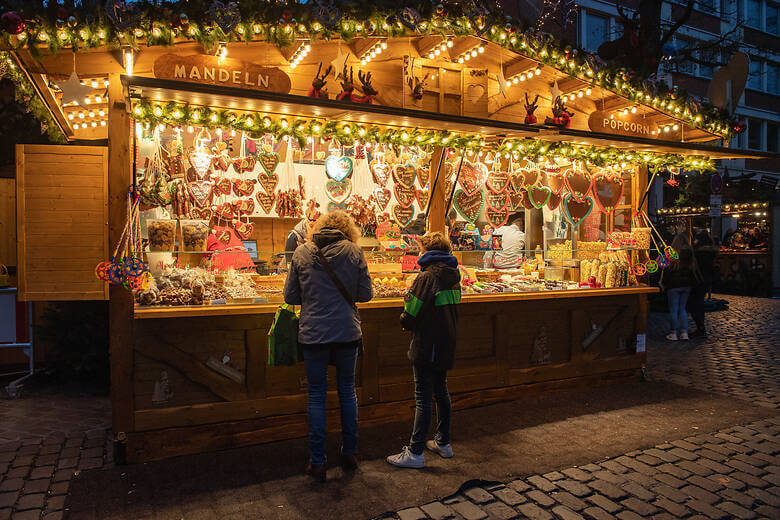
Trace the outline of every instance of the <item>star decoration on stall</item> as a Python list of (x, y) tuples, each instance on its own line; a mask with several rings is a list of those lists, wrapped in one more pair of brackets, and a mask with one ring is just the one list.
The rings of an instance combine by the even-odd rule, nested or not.
[(335, 79), (338, 79), (343, 73), (347, 60), (349, 56), (349, 53), (346, 54), (342, 53), (341, 46), (338, 46), (338, 55), (332, 60), (331, 65), (334, 70)]
[(550, 88), (550, 91), (552, 98), (553, 101), (561, 96), (563, 92), (559, 89), (557, 82), (556, 80)]
[(84, 100), (93, 89), (87, 85), (82, 85), (75, 71), (73, 71), (67, 81), (56, 84), (62, 92), (62, 97), (60, 102), (63, 106), (69, 103), (74, 102), (78, 104), (84, 104)]

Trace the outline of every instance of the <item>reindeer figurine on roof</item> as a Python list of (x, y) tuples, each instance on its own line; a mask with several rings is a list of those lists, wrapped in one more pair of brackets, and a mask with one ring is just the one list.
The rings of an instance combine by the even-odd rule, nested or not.
[(325, 72), (320, 75), (322, 68), (322, 62), (320, 62), (317, 73), (311, 85), (312, 85), (308, 93), (308, 97), (321, 98), (328, 99), (328, 94), (327, 89), (325, 89), (327, 82), (326, 77), (333, 71), (333, 67), (330, 65), (326, 68)]
[(359, 69), (358, 76), (362, 86), (359, 87), (363, 94), (362, 96), (354, 94), (356, 87), (354, 80), (354, 72), (351, 66), (348, 71), (345, 64), (342, 76), (342, 91), (337, 98), (337, 100), (358, 103), (365, 103), (369, 104), (373, 103), (373, 99), (378, 93), (371, 83), (371, 71), (365, 74)]

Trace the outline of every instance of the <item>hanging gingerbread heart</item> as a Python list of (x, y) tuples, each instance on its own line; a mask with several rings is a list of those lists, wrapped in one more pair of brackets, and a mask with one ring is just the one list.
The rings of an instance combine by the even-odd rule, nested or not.
[(553, 210), (558, 208), (563, 198), (561, 194), (553, 191), (550, 195), (547, 205), (548, 209)]
[(396, 183), (393, 189), (396, 199), (401, 206), (406, 207), (411, 206), (414, 201), (416, 197), (415, 189), (413, 186), (409, 187)]
[(350, 179), (346, 178), (340, 181), (330, 179), (326, 182), (325, 189), (326, 187), (326, 192), (330, 200), (338, 204), (344, 203), (350, 196), (352, 189), (352, 184)]
[(231, 234), (229, 230), (227, 229), (223, 229), (217, 233), (217, 239), (222, 243), (225, 245), (229, 244), (231, 240)]
[(559, 195), (564, 185), (564, 179), (563, 172), (559, 169), (555, 168), (555, 169), (548, 168), (546, 172), (547, 174), (547, 186), (555, 193)]
[(581, 201), (588, 195), (591, 187), (591, 181), (587, 174), (584, 170), (577, 168), (570, 168), (563, 173), (565, 184), (569, 192), (577, 199)]
[(325, 162), (326, 175), (331, 179), (337, 181), (342, 181), (351, 175), (353, 170), (353, 161), (351, 157), (330, 155)]
[(416, 188), (416, 196), (419, 207), (423, 210), (427, 207), (430, 199), (430, 188), (427, 184), (424, 188)]
[(255, 196), (260, 206), (266, 214), (270, 214), (274, 206), (276, 195), (275, 193), (268, 194), (262, 193), (258, 191)]
[(415, 211), (413, 206), (409, 206), (405, 207), (399, 204), (393, 205), (392, 211), (394, 219), (398, 225), (402, 228), (406, 228), (411, 222), (414, 216)]
[(220, 219), (224, 220), (229, 221), (233, 219), (235, 215), (233, 206), (230, 202), (226, 202), (213, 208), (215, 213)]
[(234, 229), (239, 238), (243, 240), (248, 240), (252, 235), (254, 228), (253, 224), (239, 221), (234, 221)]
[(263, 188), (267, 194), (272, 194), (275, 190), (279, 182), (279, 176), (275, 173), (260, 172), (257, 177), (258, 182)]
[(499, 172), (493, 171), (489, 173), (486, 184), (489, 191), (496, 193), (504, 193), (507, 189), (510, 183), (510, 174), (507, 172)]
[(509, 197), (512, 211), (516, 211), (523, 207), (523, 197), (521, 193), (517, 190), (513, 189), (509, 191)]
[(454, 196), (453, 201), (455, 209), (467, 220), (473, 224), (477, 221), (484, 208), (485, 200), (484, 195), (480, 190), (470, 195), (463, 190), (457, 190)]
[(199, 179), (203, 179), (207, 175), (211, 165), (211, 155), (204, 152), (193, 151), (188, 157), (189, 162)]
[(523, 188), (524, 184), (524, 174), (520, 171), (516, 171), (509, 174), (510, 185), (517, 191)]
[(382, 187), (378, 187), (373, 191), (374, 199), (376, 205), (379, 212), (383, 212), (387, 207), (390, 201), (392, 194), (390, 190), (386, 188)]
[(253, 213), (255, 207), (254, 200), (250, 198), (245, 199), (239, 199), (234, 202), (234, 207), (236, 211), (241, 214), (248, 215)]
[(195, 181), (187, 184), (188, 190), (196, 206), (201, 207), (206, 207), (210, 205), (213, 197), (213, 184), (208, 181)]
[(427, 186), (430, 178), (430, 169), (429, 165), (420, 165), (417, 169), (417, 178), (419, 183), (421, 187)]
[(624, 190), (624, 182), (621, 176), (617, 175), (607, 175), (606, 173), (600, 172), (593, 176), (592, 183), (592, 190), (596, 200), (602, 212), (608, 214), (613, 212), (622, 198)]
[(273, 174), (280, 161), (280, 157), (278, 153), (272, 152), (263, 151), (258, 154), (258, 158), (262, 168), (268, 175)]
[(229, 178), (225, 177), (216, 177), (214, 180), (214, 186), (216, 190), (225, 195), (230, 195), (231, 191), (231, 182)]
[(536, 164), (528, 162), (527, 166), (520, 169), (520, 174), (522, 174), (522, 186), (526, 188), (537, 183), (540, 178), (540, 172)]
[(250, 156), (235, 158), (233, 161), (233, 166), (234, 170), (238, 173), (253, 172), (256, 162), (255, 156)]
[(496, 193), (489, 191), (487, 195), (487, 205), (489, 209), (502, 210), (506, 208), (510, 205), (510, 198), (508, 192)]
[(396, 164), (392, 170), (392, 175), (393, 179), (397, 185), (399, 184), (407, 188), (412, 188), (414, 184), (417, 172), (415, 166), (411, 164), (404, 164), (406, 165)]
[(547, 186), (533, 185), (528, 187), (527, 191), (529, 200), (534, 208), (540, 209), (547, 204), (553, 191)]
[(255, 180), (251, 179), (237, 179), (233, 181), (233, 190), (236, 195), (240, 197), (249, 197), (253, 194), (255, 187)]
[(489, 223), (493, 228), (497, 228), (505, 225), (509, 217), (509, 208), (495, 209), (488, 207), (486, 211), (487, 218)]
[(477, 163), (473, 164), (465, 160), (461, 169), (459, 180), (460, 187), (465, 191), (467, 195), (471, 196), (482, 188), (487, 177), (488, 173), (487, 167), (481, 163)]
[(198, 207), (194, 207), (190, 209), (190, 214), (191, 218), (195, 219), (204, 220), (210, 220), (213, 214), (211, 209), (207, 207), (202, 208)]
[(382, 187), (386, 186), (388, 180), (390, 176), (390, 166), (386, 163), (381, 163), (376, 161), (372, 161), (370, 165), (370, 169), (374, 180), (374, 183)]
[(583, 200), (579, 200), (570, 193), (564, 197), (563, 202), (564, 213), (572, 225), (576, 227), (579, 223), (589, 215), (593, 208), (593, 199), (589, 197), (585, 197)]
[(521, 203), (524, 208), (530, 210), (535, 208), (531, 202), (528, 193), (527, 189), (523, 188), (524, 189), (518, 190), (520, 195), (521, 195)]

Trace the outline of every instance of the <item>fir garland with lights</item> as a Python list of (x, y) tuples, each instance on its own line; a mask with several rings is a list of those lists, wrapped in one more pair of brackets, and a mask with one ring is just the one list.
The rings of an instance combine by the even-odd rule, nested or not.
[(626, 68), (612, 68), (593, 55), (558, 42), (549, 34), (537, 33), (523, 21), (506, 17), (498, 10), (491, 11), (478, 2), (443, 3), (378, 0), (371, 2), (316, 0), (304, 3), (294, 3), (263, 0), (243, 0), (239, 3), (208, 0), (123, 2), (119, 0), (105, 2), (83, 2), (71, 10), (61, 7), (53, 10), (39, 2), (19, 2), (18, 10), (4, 12), (0, 29), (0, 45), (13, 49), (26, 48), (36, 56), (43, 45), (53, 53), (63, 48), (81, 49), (103, 47), (171, 45), (179, 41), (195, 41), (212, 51), (222, 42), (265, 41), (281, 47), (290, 46), (296, 39), (323, 40), (341, 39), (347, 42), (357, 37), (400, 37), (430, 35), (479, 37), (559, 70), (592, 85), (607, 89), (639, 105), (646, 105), (693, 126), (727, 139), (744, 128), (733, 116), (713, 105), (692, 99), (681, 89), (671, 89), (664, 83), (640, 78)]
[(494, 149), (503, 154), (512, 154), (517, 158), (558, 158), (581, 161), (598, 166), (623, 163), (653, 167), (675, 166), (691, 170), (705, 171), (714, 169), (713, 161), (706, 157), (663, 153), (633, 152), (613, 147), (584, 146), (561, 142), (549, 142), (537, 139), (505, 140), (500, 143), (488, 143), (482, 136), (416, 128), (385, 127), (349, 122), (266, 114), (258, 112), (197, 106), (177, 102), (157, 103), (143, 98), (134, 104), (131, 115), (135, 121), (152, 128), (159, 125), (165, 125), (177, 128), (198, 127), (234, 130), (245, 133), (255, 139), (269, 134), (279, 139), (295, 139), (302, 148), (312, 139), (332, 139), (344, 146), (352, 146), (356, 141), (360, 143), (382, 143), (403, 146), (435, 146), (461, 150), (478, 151), (484, 149)]

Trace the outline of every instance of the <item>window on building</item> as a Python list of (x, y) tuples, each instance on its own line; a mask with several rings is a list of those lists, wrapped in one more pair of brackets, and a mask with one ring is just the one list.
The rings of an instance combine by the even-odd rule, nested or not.
[(779, 137), (778, 132), (780, 125), (773, 123), (767, 122), (767, 152), (777, 152), (780, 147), (780, 142), (778, 142)]
[(778, 70), (780, 67), (777, 63), (769, 63), (769, 61), (766, 65), (766, 91), (771, 94), (777, 95), (779, 91), (778, 90)]
[(747, 130), (748, 136), (748, 148), (755, 150), (761, 150), (762, 144), (763, 122), (759, 119), (754, 119), (750, 118), (748, 121), (748, 126)]
[(695, 4), (696, 9), (710, 13), (714, 15), (718, 14), (719, 0), (697, 0)]
[(587, 12), (585, 19), (585, 32), (584, 45), (586, 49), (596, 51), (600, 45), (609, 39), (609, 19), (606, 17), (593, 14)]
[(749, 74), (747, 83), (747, 87), (754, 90), (762, 90), (763, 81), (762, 64), (761, 60), (755, 59), (751, 57), (749, 65)]
[(739, 3), (739, 11), (741, 16), (741, 20), (747, 25), (754, 28), (762, 29), (761, 18), (762, 3), (761, 0), (741, 0)]
[[(678, 63), (678, 71), (684, 73), (693, 75), (696, 71), (696, 64), (687, 60), (683, 60)], [(692, 46), (694, 46), (694, 41), (682, 38), (675, 38), (675, 43), (678, 49), (678, 52), (681, 54), (687, 49)]]
[(778, 35), (778, 7), (767, 4), (766, 7), (765, 24), (766, 22), (766, 32), (771, 34)]
[(711, 78), (715, 68), (720, 59), (720, 52), (716, 49), (704, 49), (699, 52), (699, 59), (702, 63), (699, 64), (699, 76)]

